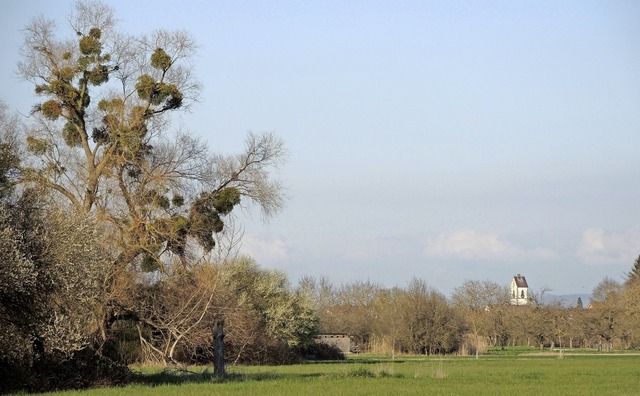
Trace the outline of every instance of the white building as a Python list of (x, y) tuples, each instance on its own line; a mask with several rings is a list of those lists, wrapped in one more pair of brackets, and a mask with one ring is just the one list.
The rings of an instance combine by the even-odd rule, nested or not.
[(511, 303), (513, 305), (525, 305), (529, 303), (528, 285), (525, 277), (519, 274), (518, 274), (513, 277), (511, 284), (511, 294), (512, 292)]

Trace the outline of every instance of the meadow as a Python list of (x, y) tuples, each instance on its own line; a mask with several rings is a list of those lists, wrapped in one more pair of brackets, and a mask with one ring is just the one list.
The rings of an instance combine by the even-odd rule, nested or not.
[(402, 394), (456, 395), (461, 394), (486, 395), (640, 395), (640, 356), (633, 354), (604, 354), (582, 353), (578, 354), (498, 352), (478, 357), (427, 357), (405, 356), (394, 358), (370, 355), (356, 355), (344, 361), (316, 362), (286, 366), (228, 366), (229, 376), (223, 379), (213, 379), (211, 368), (201, 367), (178, 368), (134, 367), (139, 376), (138, 383), (122, 388), (109, 388), (52, 393), (48, 395), (247, 395), (379, 395)]

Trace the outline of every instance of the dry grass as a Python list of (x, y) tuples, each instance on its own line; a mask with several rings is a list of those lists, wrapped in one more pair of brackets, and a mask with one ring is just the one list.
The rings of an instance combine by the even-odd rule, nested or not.
[(434, 372), (433, 377), (433, 378), (438, 379), (442, 379), (447, 377), (447, 374), (444, 368), (444, 365), (442, 360), (440, 360), (438, 365)]

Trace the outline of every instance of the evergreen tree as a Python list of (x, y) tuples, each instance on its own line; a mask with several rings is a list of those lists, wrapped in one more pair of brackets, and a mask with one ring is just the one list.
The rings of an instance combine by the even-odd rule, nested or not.
[(629, 284), (636, 281), (636, 280), (640, 279), (640, 254), (636, 260), (635, 259), (634, 265), (631, 271), (627, 273), (627, 284)]

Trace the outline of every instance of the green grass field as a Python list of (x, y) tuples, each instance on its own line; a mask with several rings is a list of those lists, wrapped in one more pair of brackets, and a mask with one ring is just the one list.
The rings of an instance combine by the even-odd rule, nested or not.
[(247, 395), (381, 395), (402, 394), (455, 395), (459, 394), (486, 395), (640, 395), (640, 356), (628, 354), (565, 354), (561, 359), (558, 354), (520, 354), (512, 353), (496, 353), (476, 359), (472, 357), (400, 357), (393, 360), (387, 357), (359, 355), (342, 362), (317, 362), (290, 366), (228, 367), (229, 377), (221, 381), (213, 381), (210, 368), (190, 368), (186, 370), (167, 369), (148, 367), (135, 369), (140, 375), (140, 384), (121, 388), (111, 388), (72, 392), (55, 393), (61, 395)]

